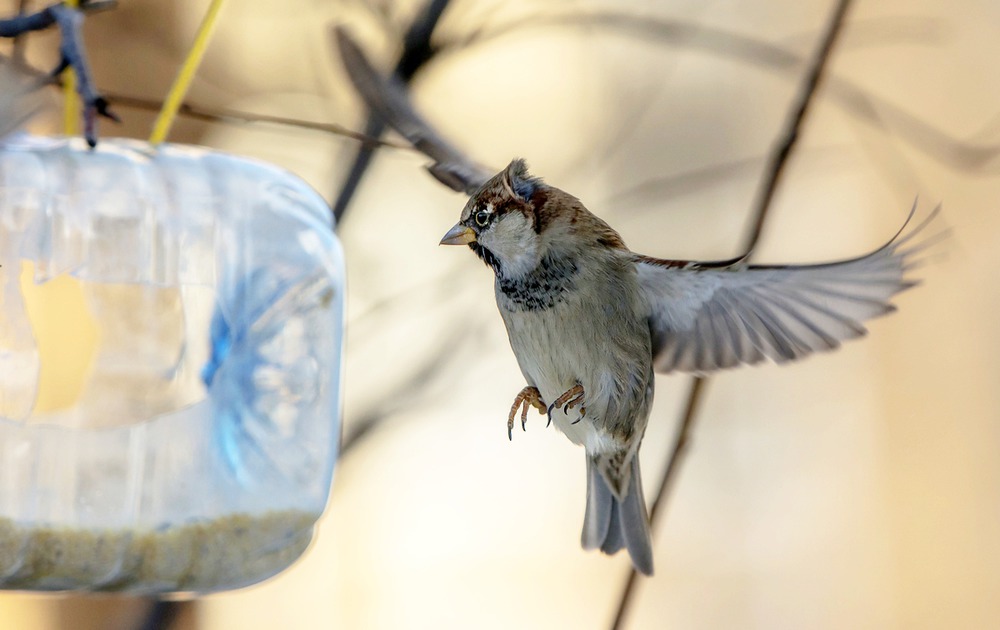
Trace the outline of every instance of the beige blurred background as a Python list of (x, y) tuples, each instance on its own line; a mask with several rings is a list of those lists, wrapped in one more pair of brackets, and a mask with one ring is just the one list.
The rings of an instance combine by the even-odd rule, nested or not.
[[(1000, 306), (1000, 4), (987, 0), (859, 0), (854, 3), (803, 136), (783, 180), (756, 256), (762, 262), (821, 261), (864, 253), (892, 236), (917, 196), (923, 213), (944, 202), (936, 228), (951, 235), (917, 272), (925, 284), (898, 297), (899, 313), (872, 323), (870, 338), (795, 365), (737, 370), (712, 378), (681, 474), (654, 534), (657, 574), (639, 582), (628, 628), (983, 629), (1000, 625), (1000, 328), (994, 323)], [(579, 549), (585, 490), (583, 453), (536, 416), (508, 443), (504, 421), (513, 397), (523, 385), (493, 301), (491, 274), (467, 251), (436, 246), (465, 203), (421, 171), (426, 160), (407, 150), (380, 150), (339, 230), (349, 265), (345, 432), (372, 417), (383, 421), (340, 461), (329, 506), (307, 555), (285, 573), (257, 587), (197, 599), (174, 628), (608, 628), (629, 566), (625, 556), (609, 558)], [(662, 257), (718, 259), (736, 254), (760, 174), (833, 3), (808, 0), (573, 2), (453, 1), (435, 36), (454, 43), (482, 31), (471, 45), (450, 47), (416, 77), (413, 96), (428, 118), (482, 162), (500, 167), (514, 156), (526, 156), (535, 173), (572, 192), (619, 230), (632, 249)], [(399, 39), (420, 4), (394, 1), (241, 0), (228, 3), (188, 102), (362, 128), (364, 115), (328, 39), (331, 25), (348, 24), (383, 68), (392, 67)], [(121, 0), (119, 9), (90, 18), (86, 34), (99, 87), (109, 93), (162, 100), (207, 5), (206, 0)], [(329, 199), (337, 192), (358, 143), (345, 137), (267, 124), (248, 125), (181, 120), (170, 138), (269, 160), (298, 173)], [(79, 597), (0, 593), (0, 629), (138, 628), (149, 602), (121, 597)], [(648, 496), (661, 473), (690, 379), (659, 377), (657, 401), (641, 454)], [(124, 125), (103, 125), (104, 135), (147, 136), (154, 114), (118, 106)], [(30, 38), (27, 57), (44, 66), (55, 58), (52, 33)], [(0, 0), (0, 14), (11, 14), (18, 2)]]

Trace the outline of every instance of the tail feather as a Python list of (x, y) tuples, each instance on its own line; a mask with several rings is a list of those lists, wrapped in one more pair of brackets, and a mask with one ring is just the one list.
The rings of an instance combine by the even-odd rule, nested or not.
[(587, 505), (582, 535), (582, 546), (586, 549), (598, 549), (607, 554), (613, 554), (623, 548), (627, 549), (636, 570), (646, 575), (653, 574), (653, 560), (648, 518), (640, 477), (638, 457), (632, 459), (630, 479), (621, 499), (617, 498), (601, 473), (595, 457), (588, 457)]
[[(602, 548), (607, 540), (616, 504), (612, 492), (600, 475), (598, 467), (592, 458), (588, 457), (587, 462), (587, 500), (581, 542), (584, 549), (590, 550)], [(605, 553), (614, 553), (605, 550)]]

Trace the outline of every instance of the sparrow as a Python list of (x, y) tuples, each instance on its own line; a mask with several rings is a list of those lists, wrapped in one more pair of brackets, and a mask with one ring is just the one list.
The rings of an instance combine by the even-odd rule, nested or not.
[(904, 236), (905, 227), (885, 245), (858, 258), (816, 265), (748, 265), (742, 259), (714, 262), (666, 260), (634, 253), (627, 248), (620, 235), (573, 196), (530, 175), (524, 160), (516, 159), (476, 190), (464, 207), (459, 222), (446, 233), (440, 244), (467, 245), (494, 272), (496, 302), (526, 386), (516, 397), (507, 420), (509, 438), (518, 411), (524, 429), (529, 408), (534, 407), (586, 453), (587, 495), (581, 545), (613, 554), (625, 547), (636, 570), (650, 576), (653, 571), (653, 552), (637, 454), (649, 419), (654, 389), (654, 372), (702, 374), (769, 359), (781, 363), (838, 347), (842, 341), (865, 335), (864, 321), (896, 310), (888, 299), (917, 283), (906, 277), (913, 253), (921, 247), (903, 248), (934, 214)]
[(916, 254), (932, 244), (932, 238), (912, 245), (913, 238), (939, 214), (940, 206), (907, 233), (916, 205), (896, 235), (883, 246), (857, 258), (815, 265), (748, 265), (749, 252), (733, 260), (709, 262), (658, 259), (629, 251), (619, 234), (573, 196), (530, 175), (524, 160), (516, 159), (498, 173), (483, 167), (447, 140), (417, 112), (401, 79), (380, 75), (345, 28), (337, 27), (332, 34), (346, 71), (365, 104), (433, 162), (427, 169), (440, 183), (470, 196), (458, 223), (445, 234), (440, 244), (467, 245), (494, 272), (496, 301), (526, 385), (516, 396), (506, 421), (509, 439), (519, 410), (523, 430), (530, 407), (540, 410), (573, 442), (585, 448), (587, 471), (587, 495), (582, 537), (582, 547), (612, 554), (626, 548), (637, 572), (653, 574), (653, 553), (637, 455), (649, 417), (656, 373), (682, 372), (699, 375), (769, 360), (781, 363), (837, 348), (844, 341), (867, 334), (863, 322), (895, 310), (889, 299), (917, 283), (909, 277)]

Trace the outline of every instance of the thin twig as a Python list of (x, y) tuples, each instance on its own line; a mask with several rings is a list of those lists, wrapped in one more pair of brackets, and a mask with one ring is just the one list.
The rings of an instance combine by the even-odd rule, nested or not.
[[(443, 369), (442, 362), (450, 362), (454, 360), (447, 350), (442, 349), (430, 357), (408, 377), (407, 381), (395, 389), (384, 404), (379, 405), (356, 417), (351, 424), (351, 430), (343, 436), (338, 457), (342, 459), (368, 437), (389, 418), (403, 410), (413, 408), (419, 405), (417, 401), (425, 397), (428, 385), (435, 379), (440, 378)], [(449, 343), (453, 340), (449, 334), (448, 339)]]
[[(334, 123), (326, 123), (272, 115), (252, 113), (233, 109), (208, 107), (185, 102), (181, 105), (178, 114), (187, 118), (216, 123), (243, 123), (247, 124), (264, 123), (286, 126), (337, 135), (355, 140), (366, 145), (409, 151), (419, 152), (419, 150), (408, 143), (385, 140), (371, 137)], [(106, 93), (106, 97), (117, 106), (145, 111), (159, 112), (163, 105), (162, 101), (115, 93)], [(42, 85), (62, 86), (62, 79), (28, 66), (17, 66), (27, 75), (33, 77)], [(0, 65), (8, 59), (0, 54)]]
[(38, 90), (38, 84), (28, 75), (12, 64), (0, 63), (0, 139), (22, 128), (27, 122), (44, 108), (45, 103)]
[(425, 401), (434, 397), (434, 393), (429, 390), (432, 384), (446, 381), (448, 369), (461, 364), (464, 356), (454, 351), (454, 347), (461, 347), (465, 341), (474, 337), (479, 330), (468, 323), (458, 328), (454, 328), (446, 334), (447, 339), (437, 344), (438, 350), (425, 358), (419, 366), (391, 393), (383, 398), (381, 403), (356, 416), (351, 423), (351, 431), (345, 434), (341, 441), (339, 457), (342, 458), (352, 451), (387, 420), (403, 410), (415, 408)]
[[(690, 433), (707, 379), (702, 377), (695, 377), (692, 382), (682, 420), (676, 434), (673, 448), (656, 495), (650, 509), (650, 518), (651, 524), (656, 522), (657, 513), (674, 479), (675, 471), (680, 465), (682, 455), (686, 451)], [(626, 616), (638, 573), (634, 569), (629, 572), (620, 602), (612, 626), (616, 630), (622, 627), (623, 622)]]
[[(787, 162), (800, 136), (802, 126), (817, 91), (850, 4), (850, 0), (838, 0), (818, 48), (793, 105), (793, 109), (771, 155), (762, 184), (753, 206), (754, 220), (742, 251), (749, 257), (758, 241), (772, 201)], [(655, 499), (650, 509), (651, 528), (655, 526), (660, 506), (665, 499), (688, 443), (688, 437), (693, 428), (696, 416), (695, 412), (702, 396), (707, 378), (696, 378), (689, 393), (684, 417), (681, 423), (672, 453), (660, 481)], [(626, 581), (612, 625), (612, 630), (618, 630), (623, 627), (635, 592), (636, 572), (632, 568)]]
[(157, 599), (152, 603), (149, 613), (143, 621), (140, 630), (169, 630), (179, 616), (183, 609), (190, 606), (192, 602), (187, 602), (163, 600)]
[[(229, 109), (207, 107), (183, 102), (178, 113), (188, 118), (209, 122), (238, 123), (267, 123), (316, 131), (346, 137), (357, 141), (366, 146), (391, 148), (412, 151), (416, 150), (408, 144), (382, 140), (351, 130), (338, 124), (318, 122), (271, 115), (252, 113)], [(108, 98), (114, 101), (116, 106), (156, 112), (162, 108), (162, 101), (109, 93)]]
[(668, 490), (670, 483), (674, 478), (675, 470), (679, 465), (681, 456), (686, 450), (690, 433), (703, 391), (709, 380), (705, 377), (695, 377), (692, 382), (683, 416), (675, 438), (672, 454), (663, 475), (664, 482), (659, 488), (650, 509), (650, 520), (655, 522), (659, 509)]
[(441, 183), (456, 191), (464, 192), (470, 196), (496, 172), (473, 163), (464, 152), (451, 144), (420, 116), (413, 106), (407, 87), (397, 76), (383, 77), (374, 67), (347, 30), (341, 27), (335, 27), (333, 34), (343, 64), (352, 83), (368, 107), (370, 116), (375, 117), (398, 132), (416, 149), (431, 158), (434, 162), (426, 168)]
[[(450, 0), (430, 0), (427, 6), (417, 17), (404, 37), (403, 49), (394, 70), (395, 76), (405, 84), (409, 84), (415, 74), (435, 56), (437, 50), (431, 45), (430, 38)], [(339, 224), (374, 156), (373, 148), (361, 146), (333, 205), (334, 220)], [(364, 133), (367, 137), (380, 138), (386, 127), (386, 122), (374, 112), (369, 112)]]
[(54, 25), (59, 28), (61, 35), (59, 64), (51, 74), (55, 75), (72, 66), (77, 76), (77, 90), (83, 103), (84, 133), (87, 142), (92, 148), (97, 144), (97, 121), (100, 116), (118, 121), (117, 116), (110, 111), (108, 102), (96, 89), (91, 75), (82, 37), (82, 26), (85, 13), (105, 10), (117, 4), (112, 0), (92, 0), (80, 3), (80, 8), (68, 6), (61, 2), (53, 4), (35, 13), (0, 20), (0, 37), (15, 38), (28, 32), (46, 29)]
[(764, 185), (760, 188), (754, 204), (756, 219), (748, 236), (743, 249), (749, 256), (759, 240), (767, 213), (790, 154), (799, 137), (803, 122), (818, 87), (850, 3), (850, 0), (838, 0), (824, 37), (796, 98), (797, 104), (793, 113), (787, 120), (776, 147), (772, 152), (765, 172), (767, 176)]
[[(14, 36), (13, 40), (12, 57), (15, 63), (19, 65), (24, 65), (25, 61), (25, 47), (26, 41), (25, 34), (23, 33), (18, 35)], [(29, 0), (19, 0), (17, 17), (22, 17), (26, 14)]]
[[(615, 9), (606, 9), (601, 11), (537, 14), (486, 29), (481, 29), (468, 36), (455, 36), (437, 39), (436, 44), (441, 52), (472, 47), (527, 28), (568, 27), (599, 27), (602, 33), (625, 35), (633, 40), (648, 40), (660, 45), (676, 46), (753, 64), (761, 69), (787, 73), (796, 72), (806, 60), (796, 51), (785, 46), (736, 32), (687, 21), (632, 13)], [(854, 83), (831, 75), (826, 75), (824, 87), (828, 101), (840, 107), (865, 124), (883, 131), (887, 129), (934, 160), (967, 172), (996, 172), (1000, 147), (997, 143), (955, 138), (945, 130)], [(913, 34), (907, 29), (894, 28), (892, 32), (882, 33), (882, 42), (904, 31)], [(620, 136), (612, 134), (614, 147), (626, 145)], [(596, 154), (607, 157), (608, 151), (596, 150)], [(922, 44), (933, 40), (928, 37), (922, 37)], [(852, 31), (859, 27), (852, 23)]]

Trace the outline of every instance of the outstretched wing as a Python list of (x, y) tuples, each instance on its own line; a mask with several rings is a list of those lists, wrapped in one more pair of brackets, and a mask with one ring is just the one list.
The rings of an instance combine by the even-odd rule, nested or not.
[(346, 69), (353, 84), (370, 109), (380, 116), (418, 150), (435, 161), (428, 169), (439, 181), (457, 191), (471, 195), (495, 174), (476, 163), (448, 142), (417, 113), (403, 84), (394, 77), (385, 78), (377, 72), (351, 37), (344, 28), (336, 27), (335, 32), (336, 42)]
[(680, 371), (702, 373), (770, 359), (780, 363), (838, 347), (842, 341), (862, 336), (867, 332), (862, 322), (896, 310), (889, 301), (893, 295), (917, 283), (907, 277), (914, 255), (929, 243), (903, 248), (938, 213), (937, 209), (907, 235), (902, 235), (914, 212), (893, 239), (872, 253), (856, 258), (832, 263), (798, 266), (745, 265), (737, 261), (702, 263), (663, 260), (635, 255), (640, 282), (650, 302), (649, 321), (653, 338), (654, 368), (660, 372)]

